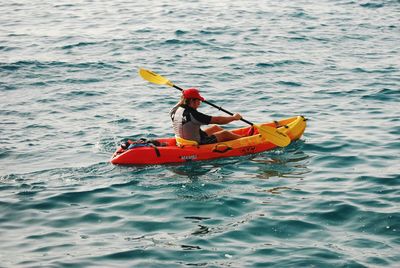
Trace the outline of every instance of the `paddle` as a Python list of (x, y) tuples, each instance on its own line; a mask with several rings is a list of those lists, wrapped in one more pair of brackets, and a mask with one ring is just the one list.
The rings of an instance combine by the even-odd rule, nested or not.
[[(275, 128), (268, 126), (264, 126), (259, 124), (255, 124), (242, 118), (240, 120), (248, 124), (257, 128), (262, 137), (266, 139), (277, 146), (284, 147), (290, 144), (291, 140), (286, 134), (279, 131)], [(175, 88), (183, 92), (183, 89), (175, 85), (170, 81), (164, 77), (149, 70), (143, 69), (141, 68), (139, 71), (140, 76), (144, 79), (152, 83), (160, 85), (167, 85)], [(216, 108), (230, 115), (234, 114), (205, 100), (203, 102)]]

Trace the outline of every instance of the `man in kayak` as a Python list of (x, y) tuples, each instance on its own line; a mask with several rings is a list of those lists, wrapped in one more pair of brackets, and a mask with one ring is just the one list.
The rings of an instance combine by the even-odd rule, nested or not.
[(188, 140), (196, 141), (200, 144), (209, 144), (241, 138), (241, 136), (215, 125), (206, 129), (203, 131), (200, 127), (201, 125), (216, 124), (222, 125), (241, 119), (241, 115), (237, 113), (232, 116), (209, 116), (197, 111), (197, 108), (200, 106), (201, 102), (205, 100), (200, 94), (198, 90), (194, 88), (183, 90), (181, 100), (171, 109), (170, 114), (173, 124), (173, 128), (176, 136)]

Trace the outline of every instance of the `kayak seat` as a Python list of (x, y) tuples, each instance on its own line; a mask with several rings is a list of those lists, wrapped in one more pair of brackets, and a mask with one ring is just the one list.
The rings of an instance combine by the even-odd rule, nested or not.
[(199, 145), (197, 141), (189, 140), (181, 138), (182, 137), (175, 136), (177, 146), (179, 147), (190, 146), (197, 146)]

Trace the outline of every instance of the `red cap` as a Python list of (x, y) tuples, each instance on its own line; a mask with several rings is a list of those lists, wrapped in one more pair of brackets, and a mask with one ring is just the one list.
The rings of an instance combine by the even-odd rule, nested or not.
[(200, 94), (199, 90), (195, 88), (191, 88), (183, 90), (183, 96), (187, 99), (200, 99), (202, 101), (206, 100), (200, 95)]

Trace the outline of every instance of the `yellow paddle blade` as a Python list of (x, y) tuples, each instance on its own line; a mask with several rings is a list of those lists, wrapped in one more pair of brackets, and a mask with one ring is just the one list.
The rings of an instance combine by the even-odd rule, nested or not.
[(262, 137), (268, 141), (278, 146), (283, 147), (289, 145), (291, 141), (290, 137), (286, 135), (286, 134), (279, 131), (275, 128), (269, 126), (255, 125), (256, 124), (252, 125), (257, 128)]
[(173, 85), (174, 84), (167, 79), (149, 70), (140, 68), (139, 72), (140, 76), (144, 79), (152, 83), (160, 85), (167, 85), (172, 87)]

